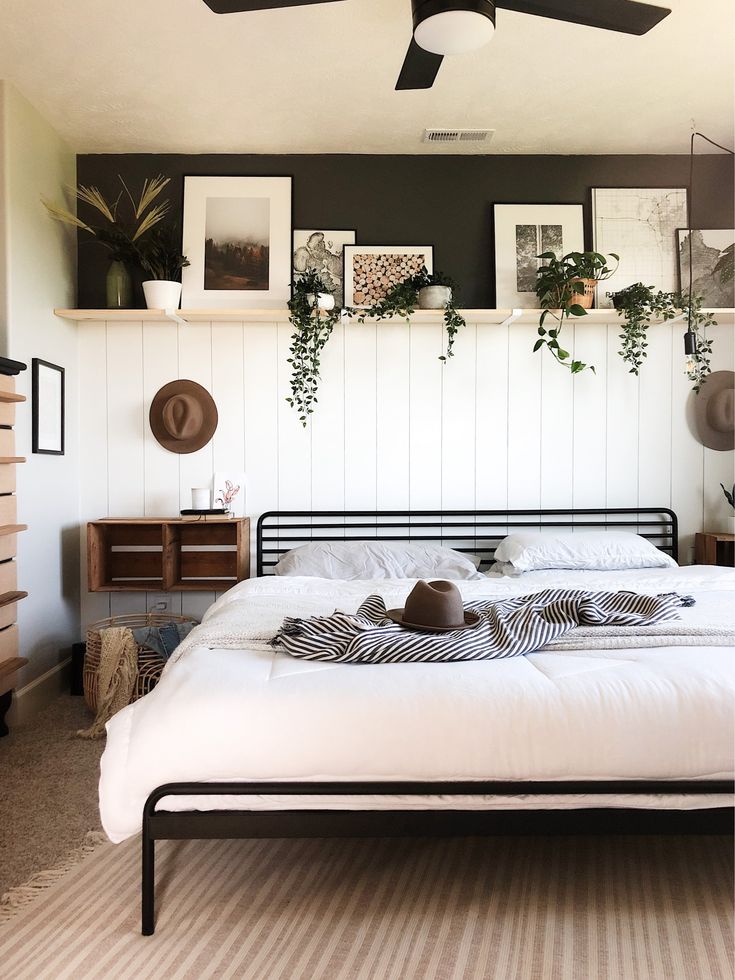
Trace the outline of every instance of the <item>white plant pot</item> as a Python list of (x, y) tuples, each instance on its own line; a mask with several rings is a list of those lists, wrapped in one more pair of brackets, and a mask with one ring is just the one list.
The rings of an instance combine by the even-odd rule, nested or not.
[[(332, 294), (324, 293), (319, 293), (317, 297), (317, 308), (321, 310), (328, 311), (332, 310), (335, 305), (335, 298)], [(307, 294), (307, 300), (310, 306), (314, 307), (315, 294)]]
[(182, 284), (174, 281), (158, 280), (149, 280), (142, 283), (148, 309), (178, 309), (181, 297)]
[(444, 309), (451, 299), (452, 293), (450, 286), (438, 285), (429, 285), (421, 288), (418, 292), (418, 308), (427, 310)]

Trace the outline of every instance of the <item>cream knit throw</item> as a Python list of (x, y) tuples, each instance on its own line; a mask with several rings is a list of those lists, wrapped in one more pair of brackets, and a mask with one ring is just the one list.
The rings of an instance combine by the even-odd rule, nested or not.
[(100, 661), (97, 678), (98, 689), (97, 712), (96, 717), (90, 728), (76, 732), (80, 737), (88, 739), (98, 739), (104, 735), (106, 722), (117, 712), (129, 703), (133, 694), (138, 674), (137, 646), (132, 631), (126, 627), (113, 627), (103, 630), (102, 635)]

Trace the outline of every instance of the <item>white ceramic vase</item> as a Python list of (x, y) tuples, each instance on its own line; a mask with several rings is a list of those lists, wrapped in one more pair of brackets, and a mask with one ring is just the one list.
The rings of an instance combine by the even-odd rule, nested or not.
[(182, 284), (174, 281), (158, 280), (149, 280), (142, 283), (148, 309), (178, 309), (181, 297)]
[(443, 285), (429, 285), (421, 288), (418, 292), (418, 305), (419, 309), (432, 310), (445, 308), (447, 304), (451, 300), (452, 292), (451, 287)]
[[(321, 310), (328, 311), (332, 310), (335, 305), (335, 298), (332, 294), (324, 293), (318, 293), (316, 307)], [(314, 306), (314, 302), (315, 298), (314, 294), (307, 294), (307, 301), (310, 306)]]

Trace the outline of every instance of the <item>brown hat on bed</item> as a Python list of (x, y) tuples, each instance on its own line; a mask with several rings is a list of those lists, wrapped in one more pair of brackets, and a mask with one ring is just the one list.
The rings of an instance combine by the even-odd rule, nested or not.
[(151, 404), (149, 415), (151, 429), (156, 439), (166, 449), (177, 454), (187, 454), (199, 450), (211, 440), (218, 423), (218, 412), (211, 394), (199, 384), (190, 380), (177, 380), (164, 385), (155, 395)]
[(404, 609), (387, 610), (387, 616), (399, 625), (409, 628), (429, 632), (447, 632), (475, 627), (480, 621), (479, 614), (464, 611), (461, 595), (456, 585), (449, 581), (441, 580), (429, 582), (420, 580), (407, 597)]
[(735, 449), (735, 372), (727, 370), (714, 372), (707, 377), (696, 397), (695, 406), (697, 430), (703, 446), (714, 450), (725, 451)]

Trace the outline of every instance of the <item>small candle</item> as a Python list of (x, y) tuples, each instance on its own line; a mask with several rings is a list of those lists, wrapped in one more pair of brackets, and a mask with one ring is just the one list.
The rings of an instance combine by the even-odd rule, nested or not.
[(211, 508), (211, 492), (209, 488), (191, 488), (192, 502), (192, 509), (197, 510), (207, 510)]

